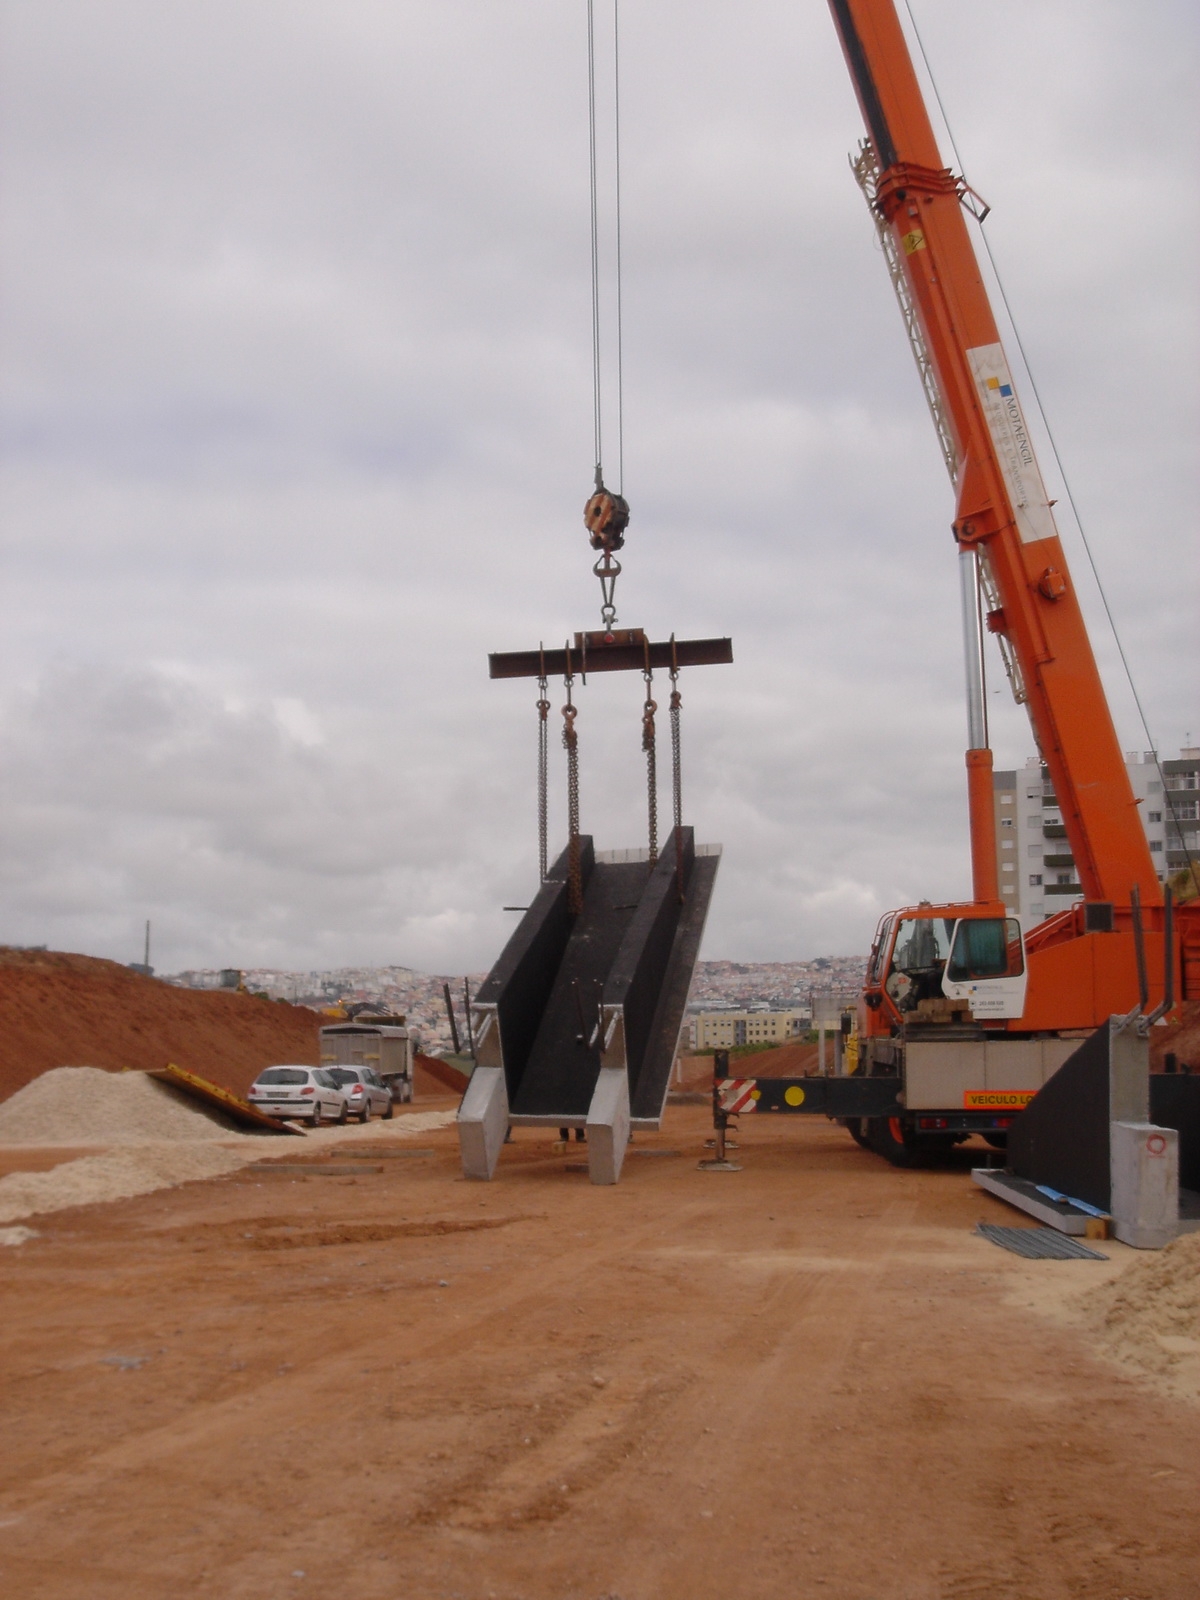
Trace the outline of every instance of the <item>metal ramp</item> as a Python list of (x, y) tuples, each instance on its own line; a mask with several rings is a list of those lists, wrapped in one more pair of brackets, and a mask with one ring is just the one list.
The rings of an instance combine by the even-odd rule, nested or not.
[(616, 1182), (630, 1129), (659, 1127), (719, 859), (719, 846), (695, 846), (692, 828), (674, 831), (657, 863), (651, 866), (644, 852), (620, 851), (597, 855), (590, 836), (580, 838), (583, 909), (573, 918), (568, 911), (568, 852), (560, 857), (473, 1001), (477, 1067), (458, 1118), (465, 1170), (469, 1176), (490, 1177), (508, 1126), (587, 1127), (593, 1181)]

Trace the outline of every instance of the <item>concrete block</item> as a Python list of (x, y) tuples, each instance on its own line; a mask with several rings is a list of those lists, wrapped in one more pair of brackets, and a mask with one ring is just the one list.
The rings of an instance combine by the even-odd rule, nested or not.
[(1114, 1121), (1111, 1126), (1112, 1200), (1113, 1232), (1117, 1239), (1138, 1249), (1160, 1249), (1177, 1236), (1179, 1216), (1179, 1152), (1177, 1131), (1144, 1122)]
[(630, 1135), (630, 1103), (627, 1072), (623, 1069), (602, 1068), (590, 1103), (586, 1126), (589, 1173), (592, 1184), (614, 1184), (618, 1182)]
[(504, 1070), (499, 1067), (476, 1067), (457, 1114), (460, 1154), (464, 1176), (469, 1179), (491, 1180), (509, 1128), (509, 1111)]

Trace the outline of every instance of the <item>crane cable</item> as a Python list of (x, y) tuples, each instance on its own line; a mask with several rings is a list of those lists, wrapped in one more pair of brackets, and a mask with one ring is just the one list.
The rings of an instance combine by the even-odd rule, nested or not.
[[(589, 151), (590, 202), (594, 444), (597, 489), (602, 486), (603, 460), (603, 417), (601, 284), (600, 261), (600, 207), (598, 166), (597, 63), (595, 17), (595, 0), (587, 0)], [(614, 204), (616, 380), (617, 494), (623, 492), (623, 340), (621, 202), (619, 0), (613, 0), (612, 48), (613, 52)]]
[[(1050, 448), (1117, 650), (1118, 654), (1165, 797), (1168, 791), (1158, 752), (1117, 625), (1071, 486), (1000, 272), (981, 218), (980, 234), (1008, 322), (1027, 377)], [(906, 13), (938, 107), (959, 172), (964, 172), (964, 165), (942, 97), (909, 0), (904, 0)], [(1188, 870), (1195, 879), (1197, 868), (1169, 801), (1167, 808), (1175, 825), (1179, 845), (1188, 863)]]
[(598, 153), (597, 54), (595, 0), (587, 0), (587, 40), (589, 136), (591, 311), (592, 316), (594, 489), (583, 510), (592, 548), (601, 552), (592, 569), (600, 581), (602, 594), (601, 618), (604, 629), (610, 633), (616, 621), (614, 590), (621, 566), (614, 553), (623, 546), (630, 508), (623, 496), (623, 340), (620, 144), (619, 0), (612, 0), (614, 187), (616, 406), (618, 488), (614, 492), (605, 486), (603, 467), (603, 432), (604, 393), (602, 351), (600, 205)]

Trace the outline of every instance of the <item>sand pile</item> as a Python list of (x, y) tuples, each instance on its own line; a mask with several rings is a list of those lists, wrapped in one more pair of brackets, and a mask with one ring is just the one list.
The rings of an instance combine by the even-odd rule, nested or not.
[(165, 1144), (136, 1146), (65, 1163), (47, 1172), (12, 1174), (0, 1180), (0, 1223), (75, 1206), (127, 1198), (194, 1180), (215, 1177), (234, 1170), (257, 1158), (258, 1153), (214, 1144)]
[(234, 1123), (142, 1072), (113, 1073), (87, 1066), (55, 1068), (41, 1075), (0, 1105), (0, 1144), (87, 1145), (136, 1145), (166, 1141), (183, 1142), (226, 1140), (240, 1132)]
[[(223, 1175), (256, 1160), (295, 1152), (292, 1142), (272, 1135), (241, 1131), (215, 1111), (141, 1072), (114, 1074), (92, 1067), (60, 1067), (44, 1074), (0, 1106), (0, 1145), (109, 1146), (104, 1152), (69, 1161), (42, 1172), (16, 1172), (0, 1179), (0, 1223), (69, 1207), (123, 1199), (188, 1182)], [(401, 1140), (454, 1121), (453, 1110), (403, 1115), (386, 1124), (320, 1131), (305, 1137), (321, 1145), (346, 1142), (362, 1136), (371, 1141)]]
[(1179, 1237), (1163, 1251), (1141, 1256), (1125, 1272), (1081, 1296), (1078, 1303), (1105, 1356), (1167, 1393), (1200, 1402), (1200, 1231)]

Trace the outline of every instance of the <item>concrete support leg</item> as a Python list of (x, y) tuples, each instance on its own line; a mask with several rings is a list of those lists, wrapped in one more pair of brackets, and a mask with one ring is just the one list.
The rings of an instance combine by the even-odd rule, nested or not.
[(627, 1072), (622, 1068), (602, 1068), (590, 1103), (586, 1127), (588, 1147), (589, 1174), (592, 1184), (614, 1184), (618, 1181), (630, 1135), (630, 1105)]
[(1111, 1154), (1113, 1231), (1117, 1239), (1136, 1248), (1161, 1249), (1177, 1236), (1179, 1217), (1179, 1160), (1178, 1133), (1173, 1129), (1157, 1127), (1147, 1122), (1112, 1122), (1111, 1127)]
[(491, 1180), (509, 1128), (509, 1111), (504, 1070), (499, 1067), (477, 1067), (470, 1080), (457, 1115), (461, 1159), (464, 1176), (469, 1179)]

